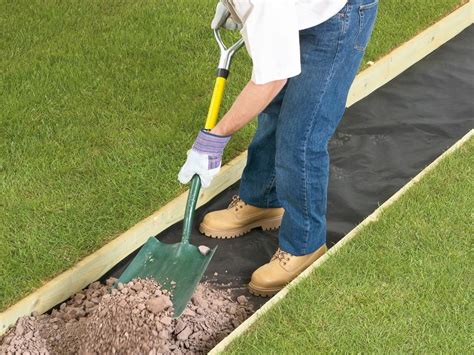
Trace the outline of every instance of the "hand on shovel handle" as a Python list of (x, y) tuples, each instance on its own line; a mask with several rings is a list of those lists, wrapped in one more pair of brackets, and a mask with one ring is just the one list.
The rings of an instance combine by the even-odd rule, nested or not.
[(210, 133), (201, 129), (192, 147), (188, 152), (187, 160), (182, 167), (178, 175), (178, 180), (183, 184), (188, 184), (194, 175), (198, 175), (201, 180), (201, 184), (204, 189), (211, 184), (213, 178), (220, 170), (223, 151), (231, 136), (221, 136)]

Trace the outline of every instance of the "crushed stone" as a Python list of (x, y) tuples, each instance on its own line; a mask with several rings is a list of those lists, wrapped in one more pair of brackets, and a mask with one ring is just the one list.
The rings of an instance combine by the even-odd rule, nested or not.
[(207, 284), (199, 284), (190, 302), (180, 318), (172, 319), (173, 311), (169, 292), (161, 288), (153, 279), (136, 279), (127, 284), (118, 284), (116, 288), (111, 288), (116, 280), (110, 278), (104, 285), (96, 281), (47, 314), (22, 317), (4, 336), (0, 337), (0, 354), (63, 354), (67, 353), (86, 354), (160, 354), (199, 354), (206, 353), (248, 317), (254, 310), (243, 294), (234, 300), (229, 290), (216, 289)]
[(205, 256), (206, 255), (210, 252), (210, 248), (206, 246), (202, 245), (198, 246), (198, 249), (201, 254)]

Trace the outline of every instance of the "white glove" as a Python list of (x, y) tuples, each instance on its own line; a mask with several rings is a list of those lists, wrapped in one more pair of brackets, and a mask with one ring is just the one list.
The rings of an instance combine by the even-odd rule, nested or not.
[(215, 14), (213, 19), (211, 23), (211, 29), (218, 29), (222, 27), (226, 29), (233, 30), (239, 30), (243, 27), (241, 23), (236, 22), (230, 12), (228, 7), (224, 3), (222, 0), (217, 3)]
[(187, 184), (192, 178), (195, 174), (199, 175), (201, 182), (202, 188), (207, 188), (211, 183), (214, 176), (218, 173), (220, 169), (220, 165), (216, 168), (212, 169), (208, 169), (209, 156), (191, 149), (188, 153), (187, 159), (184, 165), (182, 166), (178, 175), (178, 180), (183, 184)]
[(187, 184), (196, 173), (200, 177), (202, 187), (205, 188), (210, 185), (215, 175), (220, 171), (222, 155), (226, 144), (230, 140), (231, 136), (220, 136), (212, 134), (203, 130), (200, 131), (192, 148), (188, 153), (187, 159), (180, 171), (178, 175), (178, 180), (183, 184)]

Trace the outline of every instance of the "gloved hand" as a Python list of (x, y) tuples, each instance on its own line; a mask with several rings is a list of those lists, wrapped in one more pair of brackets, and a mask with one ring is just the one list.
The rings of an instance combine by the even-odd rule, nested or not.
[(221, 0), (217, 4), (214, 17), (211, 23), (211, 29), (218, 29), (222, 27), (226, 29), (233, 30), (239, 30), (242, 28), (242, 24), (236, 21), (236, 15), (232, 16), (227, 5)]
[(220, 169), (223, 151), (231, 136), (220, 136), (212, 134), (204, 130), (201, 130), (198, 135), (193, 145), (191, 150), (189, 150), (186, 162), (182, 167), (178, 175), (178, 180), (183, 184), (187, 184), (196, 173), (200, 176), (202, 188), (205, 188), (209, 186), (214, 176), (218, 173)]

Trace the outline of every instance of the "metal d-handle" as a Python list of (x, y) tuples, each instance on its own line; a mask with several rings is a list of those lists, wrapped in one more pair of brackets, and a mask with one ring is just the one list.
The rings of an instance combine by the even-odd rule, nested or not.
[(219, 69), (224, 69), (228, 70), (229, 69), (232, 57), (237, 50), (245, 43), (242, 37), (230, 47), (226, 47), (223, 41), (219, 30), (215, 28), (214, 32), (214, 36), (217, 42), (220, 49), (220, 58), (218, 66)]

